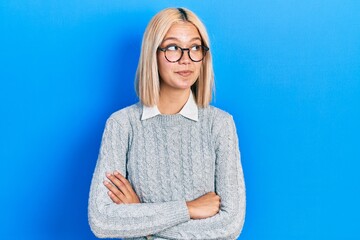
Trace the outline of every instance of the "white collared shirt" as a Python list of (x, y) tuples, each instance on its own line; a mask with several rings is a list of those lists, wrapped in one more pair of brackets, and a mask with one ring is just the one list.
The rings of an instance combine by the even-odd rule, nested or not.
[[(185, 117), (194, 121), (198, 121), (198, 107), (195, 101), (192, 91), (190, 91), (190, 94), (188, 99), (186, 103), (179, 113), (177, 113)], [(141, 120), (145, 120), (156, 116), (161, 114), (156, 105), (150, 107), (143, 105), (143, 109), (142, 113)]]

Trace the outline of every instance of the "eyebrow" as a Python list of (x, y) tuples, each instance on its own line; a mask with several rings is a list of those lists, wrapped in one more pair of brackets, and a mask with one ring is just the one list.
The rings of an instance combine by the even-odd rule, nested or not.
[[(170, 40), (174, 40), (179, 41), (179, 39), (174, 37), (167, 37), (169, 38), (165, 38), (162, 42), (169, 41)], [(200, 40), (201, 42), (201, 38), (200, 37), (196, 37), (194, 38), (193, 38), (189, 41), (191, 42), (196, 40)]]

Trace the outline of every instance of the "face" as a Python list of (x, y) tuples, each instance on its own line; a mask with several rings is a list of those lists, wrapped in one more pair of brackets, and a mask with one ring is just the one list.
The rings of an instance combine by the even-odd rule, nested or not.
[[(173, 63), (168, 61), (165, 57), (165, 52), (161, 51), (158, 51), (157, 59), (158, 67), (160, 78), (160, 84), (161, 90), (167, 89), (180, 90), (188, 90), (195, 83), (199, 76), (202, 61), (198, 62), (194, 62), (189, 58), (188, 51), (184, 51), (183, 55), (179, 61)], [(202, 41), (199, 33), (196, 27), (192, 24), (188, 22), (180, 22), (172, 25), (165, 36), (163, 41), (160, 46), (162, 49), (171, 45), (176, 45), (182, 48), (189, 48), (195, 45), (201, 45)]]

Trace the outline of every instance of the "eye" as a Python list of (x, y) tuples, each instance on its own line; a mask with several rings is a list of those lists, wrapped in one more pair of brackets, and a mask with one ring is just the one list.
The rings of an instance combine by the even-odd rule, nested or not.
[(191, 51), (201, 51), (202, 47), (201, 45), (195, 45), (191, 47)]
[(171, 51), (178, 51), (179, 49), (179, 47), (175, 45), (171, 45), (171, 46), (166, 47), (166, 50)]

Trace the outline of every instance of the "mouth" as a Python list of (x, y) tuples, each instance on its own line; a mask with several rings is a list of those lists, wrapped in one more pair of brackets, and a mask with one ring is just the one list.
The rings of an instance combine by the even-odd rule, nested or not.
[(177, 74), (183, 77), (186, 77), (192, 74), (193, 72), (189, 70), (183, 70), (185, 71), (180, 71), (174, 72)]

